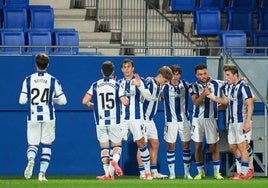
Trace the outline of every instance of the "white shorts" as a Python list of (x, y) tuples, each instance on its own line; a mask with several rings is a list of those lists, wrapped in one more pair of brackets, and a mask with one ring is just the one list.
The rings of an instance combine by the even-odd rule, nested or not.
[(231, 144), (239, 144), (246, 140), (249, 143), (251, 139), (252, 134), (252, 130), (247, 133), (243, 133), (243, 129), (244, 123), (231, 123), (229, 124), (228, 139), (228, 143)]
[(158, 139), (158, 132), (154, 121), (152, 120), (144, 120), (145, 128), (146, 135), (148, 139)]
[(40, 143), (47, 144), (52, 143), (55, 139), (55, 120), (51, 120), (51, 121), (42, 122), (28, 121), (27, 124), (27, 140), (29, 145), (39, 145)]
[(192, 140), (195, 142), (203, 142), (204, 137), (206, 137), (206, 143), (208, 144), (212, 144), (216, 143), (219, 139), (219, 135), (218, 130), (216, 119), (212, 118), (201, 119), (197, 118), (193, 118), (192, 123), (192, 131), (191, 129), (192, 136)]
[(169, 143), (174, 143), (176, 142), (178, 133), (179, 133), (180, 138), (182, 142), (186, 142), (190, 141), (191, 137), (191, 133), (190, 122), (186, 119), (185, 121), (181, 122), (166, 122), (164, 130), (164, 140)]
[(122, 134), (120, 125), (101, 126), (99, 126), (97, 125), (96, 128), (97, 138), (100, 143), (105, 143), (111, 141), (113, 143), (121, 143), (122, 139)]
[(138, 140), (139, 140), (144, 137), (147, 142), (146, 132), (144, 124), (144, 120), (138, 119), (140, 120), (123, 120), (121, 123), (121, 127), (122, 135), (124, 140), (127, 140), (129, 133), (132, 133), (134, 142)]

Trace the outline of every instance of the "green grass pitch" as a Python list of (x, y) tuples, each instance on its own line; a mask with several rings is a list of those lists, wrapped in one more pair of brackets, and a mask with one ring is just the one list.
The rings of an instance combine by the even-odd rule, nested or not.
[(145, 188), (204, 188), (266, 188), (268, 185), (268, 177), (255, 177), (250, 180), (231, 180), (227, 177), (223, 180), (216, 180), (210, 177), (206, 177), (206, 179), (200, 180), (184, 180), (181, 176), (174, 180), (164, 179), (159, 180), (155, 179), (151, 181), (141, 180), (137, 177), (129, 176), (117, 177), (112, 181), (100, 181), (91, 176), (89, 177), (51, 177), (47, 176), (48, 180), (47, 182), (39, 182), (34, 175), (30, 180), (26, 180), (22, 177), (0, 177), (0, 187), (3, 188), (92, 188), (120, 188), (136, 188), (140, 187)]

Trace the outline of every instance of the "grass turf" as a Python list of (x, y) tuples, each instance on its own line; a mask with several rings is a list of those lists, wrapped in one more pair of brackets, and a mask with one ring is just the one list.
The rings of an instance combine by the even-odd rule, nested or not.
[(62, 188), (103, 188), (101, 187), (110, 188), (116, 188), (120, 187), (127, 188), (136, 188), (140, 187), (145, 188), (179, 188), (177, 187), (186, 188), (241, 188), (239, 187), (248, 188), (263, 188), (267, 187), (268, 181), (268, 177), (255, 177), (250, 180), (236, 180), (236, 181), (226, 178), (223, 180), (216, 180), (212, 178), (208, 177), (202, 180), (185, 180), (181, 177), (177, 177), (177, 179), (173, 180), (163, 179), (165, 180), (157, 180), (155, 179), (151, 181), (141, 180), (136, 177), (130, 176), (118, 177), (113, 181), (100, 181), (95, 179), (95, 177), (47, 177), (49, 181), (45, 182), (39, 182), (35, 176), (30, 180), (26, 180), (21, 177), (0, 177), (0, 187), (3, 188)]

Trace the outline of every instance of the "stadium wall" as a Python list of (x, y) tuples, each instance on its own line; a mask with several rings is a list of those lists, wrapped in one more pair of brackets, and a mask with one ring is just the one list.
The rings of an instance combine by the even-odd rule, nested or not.
[[(101, 77), (100, 69), (103, 61), (109, 60), (115, 63), (115, 73), (119, 79), (123, 76), (120, 68), (122, 60), (126, 58), (131, 58), (135, 63), (135, 72), (144, 77), (156, 75), (159, 68), (164, 65), (179, 64), (183, 69), (183, 78), (191, 82), (195, 80), (194, 71), (194, 65), (201, 63), (206, 63), (206, 57), (134, 57), (120, 56), (116, 57), (96, 56), (50, 56), (50, 64), (48, 72), (60, 80), (69, 103), (65, 106), (56, 106), (57, 119), (56, 124), (56, 139), (52, 149), (52, 156), (50, 166), (47, 172), (48, 175), (98, 175), (103, 174), (99, 151), (99, 145), (97, 141), (92, 110), (88, 109), (81, 104), (82, 98), (90, 86), (91, 83)], [(34, 62), (34, 56), (0, 56), (0, 63), (1, 67), (0, 72), (1, 77), (0, 82), (0, 94), (1, 98), (0, 103), (0, 137), (2, 140), (0, 143), (1, 152), (0, 159), (0, 176), (23, 176), (24, 170), (27, 163), (26, 150), (27, 150), (26, 129), (26, 106), (18, 104), (18, 100), (23, 79), (28, 75), (35, 71)], [(130, 137), (128, 141), (123, 144), (123, 154), (120, 162), (126, 175), (131, 175), (138, 174), (136, 159), (136, 146)], [(166, 145), (163, 139), (163, 130), (164, 124), (163, 105), (160, 105), (156, 119), (161, 144), (159, 154), (159, 164), (160, 172), (167, 174), (168, 172), (166, 160)], [(183, 175), (183, 170), (182, 155), (179, 142), (178, 141), (177, 152), (176, 171), (177, 175)], [(34, 176), (39, 172), (39, 162), (37, 159), (34, 171)], [(192, 167), (193, 173), (196, 173), (196, 168)]]

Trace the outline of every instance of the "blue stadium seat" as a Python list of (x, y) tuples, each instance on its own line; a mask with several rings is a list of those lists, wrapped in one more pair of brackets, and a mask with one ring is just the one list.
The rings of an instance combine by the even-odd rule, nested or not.
[(27, 7), (29, 4), (29, 0), (5, 0), (5, 5), (8, 6), (14, 6)]
[(17, 28), (24, 29), (28, 27), (27, 15), (27, 11), (26, 8), (16, 7), (6, 7), (4, 8), (3, 9), (3, 27), (6, 28)]
[(242, 30), (248, 34), (252, 34), (250, 33), (254, 30), (253, 27), (253, 13), (252, 11), (244, 10), (229, 9), (228, 11), (227, 9), (227, 20), (226, 18), (227, 26), (227, 30)]
[(8, 30), (1, 30), (1, 45), (6, 46), (15, 46), (13, 47), (2, 47), (1, 49), (1, 53), (8, 54), (24, 54), (25, 52), (25, 48), (23, 47), (18, 47), (21, 46), (25, 46), (25, 36), (23, 31), (21, 30), (12, 30), (6, 29)]
[(266, 8), (263, 8), (259, 9), (257, 13), (258, 15), (257, 20), (258, 26), (258, 30), (268, 30), (268, 9)]
[[(223, 54), (230, 53), (231, 55), (240, 56), (246, 55), (246, 50), (245, 48), (247, 46), (247, 42), (246, 33), (242, 31), (222, 31), (220, 34), (220, 46), (224, 47), (223, 52)], [(237, 47), (244, 47), (244, 48), (236, 48)], [(234, 48), (232, 48), (233, 46)]]
[[(253, 32), (252, 39), (252, 46), (255, 47), (268, 47), (268, 31), (255, 31), (257, 32)], [(257, 49), (253, 50), (253, 53), (265, 53), (265, 50), (263, 49)], [(266, 51), (266, 55), (268, 55), (267, 53), (268, 51)]]
[(230, 3), (230, 7), (234, 9), (243, 10), (255, 11), (257, 7), (257, 5), (256, 0), (231, 0)]
[(46, 28), (53, 29), (54, 27), (54, 9), (49, 6), (29, 6), (30, 24), (30, 28), (34, 28), (32, 29), (39, 28)]
[(260, 8), (264, 8), (268, 9), (268, 0), (260, 0)]
[(3, 22), (3, 10), (0, 6), (0, 28), (2, 28)]
[(207, 8), (212, 9), (214, 8), (222, 10), (225, 8), (225, 0), (200, 0), (200, 8)]
[(171, 12), (175, 13), (178, 12), (192, 12), (196, 10), (196, 0), (171, 0), (170, 3), (171, 8)]
[[(60, 29), (58, 30), (54, 30), (55, 44), (56, 48), (55, 46), (54, 53), (57, 54), (78, 54), (79, 38), (78, 32), (77, 31), (72, 29), (68, 29), (64, 30), (65, 29)], [(65, 46), (67, 47), (64, 47)]]
[(37, 46), (35, 47), (28, 47), (26, 53), (32, 54), (41, 53), (39, 52), (44, 52), (48, 54), (50, 54), (52, 51), (52, 38), (51, 33), (49, 30), (45, 30), (39, 29), (41, 30), (35, 29), (37, 30), (29, 30), (25, 33), (27, 33), (27, 45), (32, 46)]
[(221, 13), (219, 9), (200, 9), (195, 11), (194, 21), (195, 33), (198, 35), (204, 35), (209, 36), (218, 35), (221, 29)]

